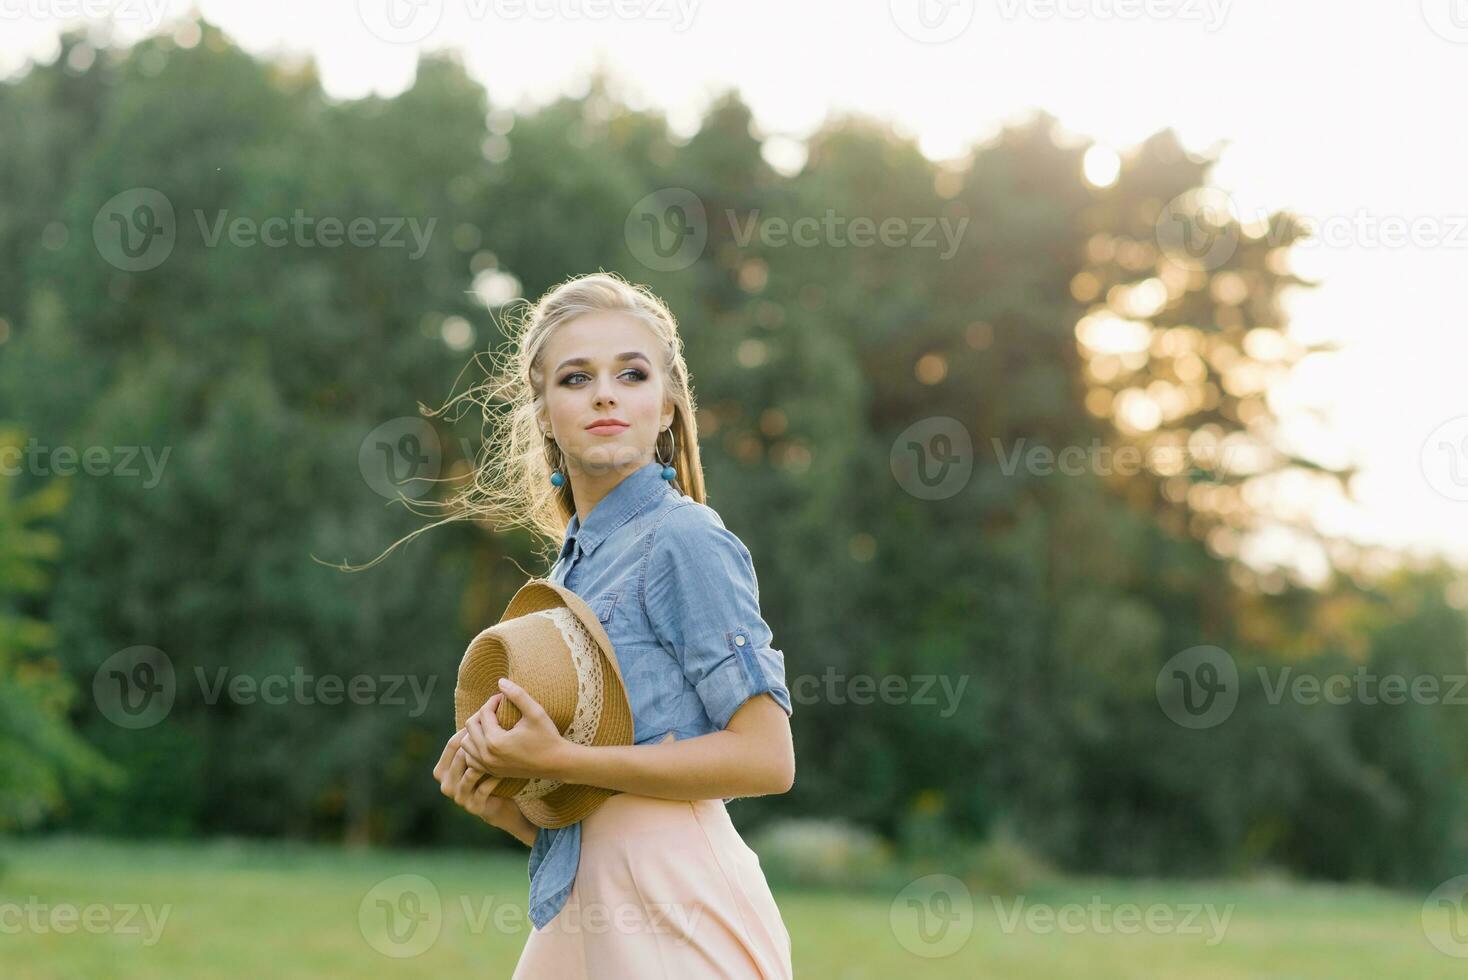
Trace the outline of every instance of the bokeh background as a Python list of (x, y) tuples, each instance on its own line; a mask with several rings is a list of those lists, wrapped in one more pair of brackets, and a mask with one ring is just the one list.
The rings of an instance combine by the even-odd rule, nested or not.
[(791, 793), (730, 804), (778, 894), (800, 977), (1452, 977), (1468, 969), (1468, 523), (1468, 411), (1462, 395), (1467, 143), (1445, 100), (1468, 76), (1468, 17), (1447, 1), (1370, 12), (1314, 3), (893, 3), (774, 11), (757, 5), (394, 3), (206, 5), (24, 1), (3, 7), (0, 135), (0, 975), (30, 977), (509, 975), (527, 931), (525, 848), (448, 805), (429, 772), (452, 728), (453, 677), (464, 646), (551, 557), (525, 531), (460, 521), (421, 534), (366, 571), (348, 572), (424, 525), (473, 469), (484, 421), (479, 409), (434, 412), (479, 379), (504, 340), (504, 314), (571, 275), (604, 269), (651, 286), (682, 320), (712, 505), (751, 550), (793, 698), (798, 777)]

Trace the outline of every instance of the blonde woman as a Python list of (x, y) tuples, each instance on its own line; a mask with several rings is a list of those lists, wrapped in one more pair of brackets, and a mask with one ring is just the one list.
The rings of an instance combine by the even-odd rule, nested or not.
[[(473, 487), (459, 501), (474, 512), (531, 527), (562, 547), (548, 576), (581, 596), (598, 615), (615, 648), (636, 723), (633, 746), (584, 747), (566, 740), (524, 690), (510, 684), (448, 742), (434, 774), (444, 792), (461, 806), (530, 846), (530, 913), (533, 926), (514, 978), (790, 978), (791, 941), (758, 860), (731, 823), (725, 804), (732, 798), (788, 792), (794, 780), (794, 759), (784, 661), (760, 612), (756, 577), (749, 552), (705, 502), (692, 391), (674, 316), (651, 291), (606, 273), (570, 279), (545, 295), (518, 324), (514, 356), (487, 393), (504, 405)], [(620, 790), (584, 821), (555, 831), (535, 827), (512, 801), (488, 796), (492, 781), (473, 789), (486, 771), (502, 777), (546, 777)], [(524, 716), (508, 731), (493, 721), (501, 697), (514, 701)]]

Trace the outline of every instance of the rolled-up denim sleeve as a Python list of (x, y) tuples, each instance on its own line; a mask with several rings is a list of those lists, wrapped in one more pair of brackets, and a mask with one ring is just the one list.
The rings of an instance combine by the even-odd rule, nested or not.
[(792, 712), (783, 653), (772, 646), (773, 634), (760, 612), (758, 583), (750, 552), (711, 508), (693, 502), (677, 507), (662, 518), (653, 537), (645, 571), (644, 593), (649, 619), (661, 643), (675, 657), (700, 698), (711, 722), (721, 731), (746, 700), (768, 692), (789, 717)]

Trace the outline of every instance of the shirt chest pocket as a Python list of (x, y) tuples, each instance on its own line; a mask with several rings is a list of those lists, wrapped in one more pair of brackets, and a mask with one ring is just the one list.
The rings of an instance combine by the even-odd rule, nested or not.
[(612, 616), (620, 595), (619, 591), (613, 590), (601, 594), (595, 597), (590, 605), (598, 619), (605, 627), (611, 622)]

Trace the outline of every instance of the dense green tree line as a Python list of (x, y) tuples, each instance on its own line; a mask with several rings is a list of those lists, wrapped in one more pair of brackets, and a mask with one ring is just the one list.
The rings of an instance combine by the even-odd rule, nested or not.
[[(472, 355), (499, 347), (498, 304), (601, 267), (650, 284), (680, 315), (695, 383), (712, 504), (750, 547), (793, 691), (799, 775), (791, 795), (740, 802), (741, 822), (794, 813), (846, 816), (903, 839), (923, 820), (950, 836), (980, 838), (1002, 823), (1064, 867), (1134, 873), (1206, 873), (1275, 865), (1315, 875), (1405, 881), (1442, 876), (1462, 856), (1462, 723), (1450, 705), (1310, 705), (1269, 694), (1276, 674), (1461, 672), (1463, 617), (1445, 598), (1443, 569), (1369, 582), (1344, 573), (1323, 591), (1248, 571), (1235, 560), (1240, 539), (1266, 518), (1245, 485), (1284, 468), (1319, 468), (1272, 447), (1264, 388), (1305, 354), (1282, 338), (1291, 218), (1237, 239), (1228, 256), (1191, 263), (1166, 254), (1165, 208), (1206, 184), (1210, 165), (1163, 132), (1131, 150), (1108, 187), (1087, 184), (1078, 147), (1041, 114), (941, 166), (877, 121), (836, 117), (811, 138), (798, 173), (773, 169), (748, 109), (733, 94), (714, 103), (691, 139), (618, 100), (611, 80), (528, 113), (495, 106), (451, 56), (423, 60), (414, 86), (394, 99), (328, 100), (311, 70), (255, 60), (206, 23), (196, 41), (162, 36), (90, 59), (62, 56), (0, 86), (0, 415), (49, 450), (7, 480), (6, 500), (68, 488), (66, 505), (48, 516), (54, 578), (38, 595), (27, 572), (0, 579), (5, 601), (45, 628), (49, 658), (74, 691), (14, 698), (15, 629), (0, 634), (0, 741), (33, 730), (28, 711), (66, 711), (78, 736), (126, 776), (106, 787), (59, 731), (41, 768), (0, 778), (0, 817), (116, 833), (250, 833), (385, 841), (484, 840), (481, 830), (444, 807), (427, 773), (449, 729), (454, 672), (464, 645), (547, 560), (523, 534), (457, 523), (419, 537), (367, 571), (347, 575), (311, 557), (363, 562), (424, 521), (384, 495), (382, 477), (462, 477), (479, 444), (476, 418), (422, 420), (418, 404), (439, 405)], [(1157, 675), (1176, 653), (1205, 644), (1227, 650), (1240, 669), (1239, 705), (1223, 724), (1191, 731), (1159, 708)], [(1069, 474), (1015, 461), (1032, 448), (1189, 449), (1187, 465)], [(98, 674), (168, 667), (176, 687), (164, 718), (127, 728)], [(261, 677), (400, 679), (396, 698), (264, 700)], [(850, 678), (937, 676), (957, 701), (853, 703)], [(972, 472), (952, 494), (927, 494), (924, 481), (960, 429), (972, 441)], [(102, 470), (64, 473), (54, 447), (105, 449)], [(662, 248), (680, 228), (702, 244), (682, 263)], [(680, 204), (640, 221), (639, 201), (675, 190)], [(861, 244), (858, 218), (906, 236)], [(447, 497), (445, 484), (416, 482), (405, 491)], [(161, 262), (140, 251), (154, 239), (170, 245)]]

